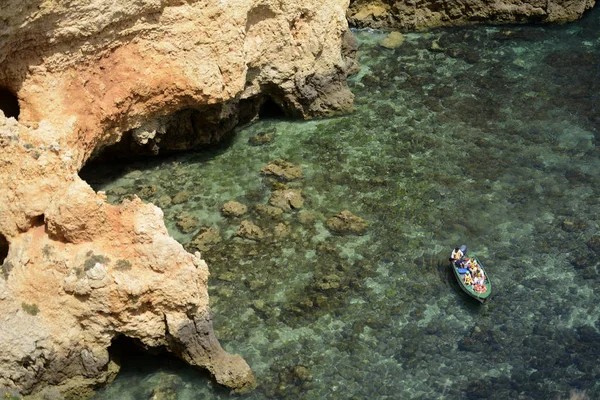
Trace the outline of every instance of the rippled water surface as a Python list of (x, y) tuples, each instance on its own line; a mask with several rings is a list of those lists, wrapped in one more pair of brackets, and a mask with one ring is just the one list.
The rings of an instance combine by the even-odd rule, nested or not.
[[(113, 204), (134, 193), (163, 208), (170, 233), (192, 252), (203, 246), (193, 239), (208, 226), (222, 238), (200, 249), (211, 270), (209, 290), (217, 334), (227, 351), (242, 354), (256, 374), (259, 389), (244, 398), (368, 399), (565, 399), (572, 393), (586, 392), (592, 398), (600, 397), (599, 335), (600, 175), (600, 13), (596, 11), (577, 23), (557, 27), (539, 26), (469, 28), (405, 35), (403, 45), (391, 51), (378, 45), (385, 33), (359, 31), (361, 72), (350, 81), (357, 109), (349, 116), (306, 122), (266, 119), (239, 130), (232, 142), (210, 151), (81, 173), (98, 190), (105, 190)], [(175, 361), (141, 356), (126, 361), (117, 380), (97, 394), (96, 399), (203, 399), (229, 397), (204, 375)], [(445, 267), (451, 247), (464, 243), (479, 255), (494, 283), (494, 295), (481, 306), (462, 294)], [(279, 157), (303, 168), (303, 177), (286, 185), (302, 191), (304, 206), (273, 218), (258, 212), (254, 206), (267, 204), (273, 190), (282, 186), (260, 174), (261, 168)], [(326, 227), (326, 219), (346, 209), (370, 223), (365, 235), (334, 236)], [(252, 221), (265, 232), (259, 242), (234, 236), (242, 220)], [(219, 208), (231, 199), (250, 207), (243, 218), (224, 218)], [(256, 145), (256, 136), (272, 136), (271, 143)]]

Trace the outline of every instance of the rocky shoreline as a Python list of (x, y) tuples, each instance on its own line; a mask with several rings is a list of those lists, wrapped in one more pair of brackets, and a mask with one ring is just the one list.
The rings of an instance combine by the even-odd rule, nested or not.
[[(165, 349), (190, 364), (208, 370), (217, 382), (239, 394), (253, 389), (257, 385), (249, 365), (238, 355), (225, 353), (213, 331), (208, 292), (209, 267), (198, 252), (218, 241), (219, 234), (206, 229), (187, 249), (168, 234), (161, 209), (133, 195), (117, 205), (108, 204), (105, 193), (94, 191), (77, 173), (91, 160), (110, 162), (115, 158), (163, 154), (217, 143), (232, 134), (235, 126), (252, 121), (266, 112), (307, 119), (351, 111), (354, 99), (345, 79), (358, 71), (356, 41), (345, 18), (358, 25), (416, 29), (486, 20), (493, 22), (564, 21), (577, 18), (594, 4), (589, 0), (546, 8), (542, 19), (537, 8), (515, 8), (507, 2), (507, 13), (466, 13), (464, 18), (449, 10), (439, 13), (423, 10), (410, 14), (400, 7), (396, 17), (378, 16), (371, 3), (334, 0), (301, 2), (288, 1), (184, 3), (171, 0), (139, 2), (120, 6), (105, 0), (96, 0), (85, 7), (72, 7), (66, 2), (10, 1), (3, 10), (5, 23), (0, 29), (0, 176), (6, 184), (0, 192), (0, 318), (0, 392), (37, 398), (84, 398), (116, 375), (119, 366), (109, 351), (114, 341), (125, 336), (144, 349)], [(302, 178), (295, 165), (276, 159), (261, 172), (272, 181), (270, 203), (253, 211), (264, 216), (303, 208), (303, 196), (292, 181)], [(326, 222), (338, 235), (361, 234), (367, 227), (366, 222), (345, 210)], [(261, 240), (267, 234), (250, 221), (241, 221), (238, 236), (244, 240)], [(323, 290), (340, 283), (328, 274), (316, 283)], [(237, 219), (243, 215), (238, 204), (222, 210)], [(424, 22), (415, 26), (395, 19), (400, 14)], [(300, 365), (289, 373), (310, 380)], [(194, 222), (184, 216), (178, 222), (182, 231)], [(286, 235), (286, 226), (279, 224), (270, 235)], [(254, 138), (254, 146), (270, 141), (269, 135)], [(186, 201), (183, 194), (163, 201)]]
[(119, 369), (108, 350), (113, 342), (123, 335), (144, 348), (164, 348), (189, 363), (208, 370), (218, 383), (240, 393), (254, 388), (253, 372), (241, 357), (224, 352), (213, 332), (207, 291), (208, 267), (199, 254), (189, 253), (166, 232), (161, 209), (134, 196), (115, 207), (77, 176), (80, 168), (101, 152), (108, 163), (112, 158), (182, 150), (220, 141), (238, 124), (254, 119), (268, 102), (285, 114), (306, 119), (351, 109), (353, 97), (347, 86), (346, 77), (357, 70), (355, 41), (345, 20), (346, 1), (282, 2), (181, 3), (176, 1), (144, 2), (115, 6), (114, 2), (100, 0), (83, 7), (72, 7), (65, 1), (38, 6), (36, 2), (10, 2), (3, 10), (6, 23), (0, 30), (0, 87), (17, 108), (3, 107), (0, 116), (1, 176), (6, 184), (0, 194), (0, 244), (3, 277), (0, 281), (0, 314), (4, 321), (0, 329), (0, 387), (20, 395), (86, 398), (95, 387), (111, 380)]

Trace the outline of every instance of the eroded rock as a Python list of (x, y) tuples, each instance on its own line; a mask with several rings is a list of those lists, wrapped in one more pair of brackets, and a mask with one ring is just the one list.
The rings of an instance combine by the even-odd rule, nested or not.
[(179, 229), (184, 233), (188, 233), (193, 231), (198, 228), (199, 223), (197, 218), (192, 214), (188, 212), (184, 212), (178, 215), (176, 224)]
[(394, 32), (389, 33), (386, 37), (379, 42), (379, 44), (383, 47), (390, 49), (394, 49), (400, 47), (404, 41), (404, 37), (401, 32), (394, 31)]
[(236, 234), (238, 236), (242, 238), (247, 239), (258, 241), (264, 238), (264, 233), (260, 227), (253, 223), (249, 221), (242, 221), (240, 226)]
[(291, 189), (287, 189), (275, 190), (272, 194), (269, 200), (269, 205), (279, 208), (284, 211), (290, 211), (296, 209), (301, 209), (304, 204), (304, 200), (302, 196), (301, 191), (297, 189)]
[(426, 1), (417, 3), (407, 0), (351, 0), (348, 12), (348, 18), (351, 24), (360, 27), (383, 28), (392, 28), (404, 30), (420, 30), (445, 26), (451, 26), (470, 25), (474, 23), (487, 23), (502, 24), (533, 22), (565, 22), (577, 20), (588, 10), (594, 6), (595, 0), (583, 0), (533, 3), (516, 0), (506, 0), (490, 2), (485, 0), (471, 0), (446, 4), (442, 7), (436, 1)]
[(261, 146), (265, 145), (270, 144), (275, 140), (275, 132), (273, 131), (267, 131), (263, 132), (260, 132), (256, 134), (249, 138), (248, 143), (253, 146)]
[(191, 195), (191, 193), (187, 191), (181, 191), (177, 193), (176, 193), (171, 200), (173, 204), (180, 204), (184, 203), (188, 201)]
[(368, 224), (366, 220), (353, 214), (349, 210), (345, 210), (326, 220), (326, 225), (329, 230), (337, 234), (344, 235), (360, 235), (364, 234), (368, 227)]
[(202, 252), (208, 251), (211, 248), (222, 241), (221, 235), (218, 229), (211, 227), (202, 227), (196, 235), (192, 240), (189, 246), (192, 248)]
[(291, 181), (296, 180), (302, 178), (302, 170), (300, 166), (297, 166), (285, 160), (281, 159), (276, 159), (261, 169), (260, 173), (267, 176), (273, 176), (285, 181)]
[[(351, 109), (353, 98), (345, 79), (357, 70), (355, 41), (345, 19), (346, 3), (330, 0), (246, 2), (242, 0), (193, 2), (153, 1), (127, 2), (96, 0), (84, 6), (62, 2), (8, 2), (2, 9), (3, 25), (0, 31), (0, 86), (15, 95), (21, 108), (17, 120), (0, 113), (0, 178), (4, 184), (0, 192), (0, 236), (8, 245), (0, 283), (0, 386), (15, 392), (56, 398), (66, 393), (75, 398), (86, 398), (92, 389), (113, 378), (119, 366), (111, 361), (107, 350), (115, 336), (126, 335), (149, 347), (162, 346), (192, 364), (208, 369), (219, 383), (241, 392), (254, 387), (253, 374), (241, 357), (224, 353), (212, 331), (207, 289), (208, 267), (198, 254), (191, 254), (167, 234), (161, 210), (124, 191), (121, 206), (109, 206), (103, 193), (96, 193), (76, 175), (85, 163), (111, 147), (120, 157), (186, 149), (216, 143), (238, 124), (256, 117), (265, 99), (272, 99), (288, 115), (309, 119)], [(137, 170), (135, 188), (148, 200), (156, 195), (155, 187), (143, 184), (142, 172)], [(156, 199), (159, 204), (182, 204), (190, 199), (184, 190), (173, 197)], [(297, 207), (301, 199), (292, 196), (285, 207)], [(214, 235), (203, 244), (209, 245), (217, 240)]]
[(245, 205), (235, 201), (229, 201), (223, 205), (221, 209), (221, 213), (226, 217), (240, 217), (248, 212), (248, 207)]
[(262, 217), (268, 218), (270, 219), (277, 220), (281, 218), (283, 214), (283, 210), (280, 208), (273, 206), (269, 205), (259, 204), (260, 205), (256, 205), (255, 209), (258, 214)]
[[(252, 373), (241, 357), (228, 355), (220, 347), (216, 338), (211, 339), (211, 346), (189, 339), (177, 343), (169, 334), (171, 327), (165, 323), (164, 313), (182, 310), (177, 319), (180, 325), (190, 324), (209, 310), (206, 287), (208, 268), (202, 259), (185, 251), (180, 244), (168, 236), (161, 210), (150, 204), (145, 204), (137, 197), (118, 206), (109, 205), (83, 182), (76, 178), (61, 194), (44, 225), (38, 225), (10, 238), (8, 260), (14, 267), (5, 279), (0, 279), (0, 292), (7, 294), (0, 303), (0, 313), (3, 317), (0, 339), (0, 386), (14, 386), (22, 393), (47, 390), (41, 384), (48, 381), (60, 382), (59, 392), (72, 391), (80, 393), (115, 376), (116, 366), (110, 360), (107, 350), (113, 338), (122, 334), (139, 340), (148, 347), (164, 346), (193, 364), (209, 369), (218, 381), (239, 391), (252, 386)], [(24, 357), (36, 364), (37, 375), (33, 375), (21, 361)], [(78, 207), (87, 212), (89, 218), (76, 218)], [(203, 316), (204, 331), (210, 330), (210, 320)], [(96, 212), (90, 213), (87, 205), (94, 205)], [(23, 335), (22, 329), (35, 330)], [(204, 347), (190, 348), (183, 345)]]

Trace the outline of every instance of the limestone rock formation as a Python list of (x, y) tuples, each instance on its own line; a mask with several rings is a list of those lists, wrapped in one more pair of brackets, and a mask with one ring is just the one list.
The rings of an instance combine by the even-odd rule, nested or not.
[(352, 0), (348, 12), (348, 19), (351, 24), (361, 27), (396, 29), (404, 31), (413, 31), (445, 26), (458, 26), (485, 23), (489, 24), (539, 22), (554, 22), (561, 23), (577, 20), (588, 10), (594, 6), (596, 0), (535, 0), (531, 1), (513, 0), (488, 1), (484, 0), (467, 0), (458, 2), (442, 0), (409, 1), (407, 0)]
[(347, 75), (356, 71), (354, 36), (348, 32), (345, 16), (347, 0), (308, 1), (242, 0), (197, 2), (182, 2), (174, 0), (144, 0), (133, 3), (116, 3), (106, 0), (96, 0), (75, 8), (66, 0), (46, 2), (38, 7), (35, 0), (10, 1), (3, 8), (3, 16), (8, 22), (0, 31), (0, 87), (6, 87), (18, 97), (21, 108), (19, 120), (31, 128), (44, 119), (56, 126), (65, 141), (80, 148), (76, 162), (81, 163), (93, 152), (120, 141), (122, 146), (147, 149), (149, 153), (173, 149), (181, 149), (218, 140), (242, 120), (252, 118), (268, 98), (288, 115), (309, 118), (351, 108), (353, 97), (346, 84)]
[(109, 205), (103, 193), (96, 193), (76, 174), (94, 155), (147, 154), (189, 148), (219, 140), (241, 122), (252, 120), (269, 101), (288, 115), (309, 118), (349, 109), (353, 100), (345, 78), (356, 70), (356, 43), (344, 20), (348, 0), (240, 0), (216, 1), (142, 0), (134, 2), (95, 0), (79, 4), (68, 1), (4, 0), (0, 30), (0, 216), (0, 389), (37, 396), (84, 398), (92, 388), (111, 379), (118, 369), (107, 351), (113, 340), (123, 334), (145, 347), (163, 346), (189, 363), (208, 369), (219, 383), (242, 393), (255, 385), (252, 372), (242, 357), (224, 352), (212, 330), (207, 288), (208, 268), (198, 253), (191, 254), (167, 234), (161, 210), (134, 197), (117, 206)]

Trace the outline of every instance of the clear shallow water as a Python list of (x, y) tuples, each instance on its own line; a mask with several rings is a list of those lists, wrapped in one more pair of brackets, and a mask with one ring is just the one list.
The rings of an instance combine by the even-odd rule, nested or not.
[[(401, 48), (390, 50), (377, 46), (384, 33), (359, 31), (361, 72), (350, 81), (357, 100), (355, 113), (337, 118), (306, 122), (264, 120), (239, 130), (234, 139), (219, 149), (81, 173), (96, 190), (105, 190), (114, 204), (132, 193), (162, 206), (170, 233), (189, 249), (201, 226), (217, 227), (223, 240), (202, 253), (212, 271), (209, 286), (217, 336), (228, 351), (241, 354), (254, 370), (260, 387), (245, 398), (360, 399), (366, 398), (489, 399), (566, 399), (571, 391), (585, 391), (591, 399), (600, 396), (599, 274), (600, 132), (600, 13), (596, 10), (578, 23), (557, 27), (497, 27), (442, 30), (424, 34), (407, 34)], [(99, 392), (95, 399), (188, 399), (229, 397), (203, 375), (172, 360), (131, 357), (114, 383)], [(302, 190), (306, 203), (301, 211), (288, 212), (274, 221), (255, 212), (254, 205), (267, 204), (273, 185), (258, 171), (277, 157), (303, 167), (303, 178), (288, 185)], [(444, 267), (451, 248), (463, 242), (479, 255), (493, 281), (495, 294), (481, 307), (464, 297)], [(225, 219), (219, 208), (231, 199), (251, 207), (245, 218), (261, 226), (268, 236), (259, 243), (234, 237), (241, 219)], [(346, 209), (366, 219), (371, 226), (364, 236), (335, 236), (325, 228), (325, 219)], [(273, 143), (252, 147), (248, 139), (265, 132), (275, 134)], [(269, 236), (280, 222), (289, 228), (288, 237)]]

